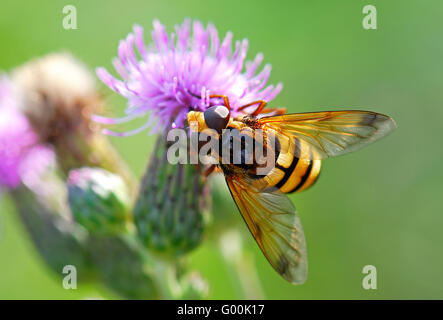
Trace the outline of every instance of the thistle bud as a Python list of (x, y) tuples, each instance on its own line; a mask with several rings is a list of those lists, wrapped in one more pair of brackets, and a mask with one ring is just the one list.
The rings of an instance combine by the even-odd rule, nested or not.
[(144, 245), (157, 251), (174, 255), (185, 253), (196, 247), (201, 241), (204, 229), (208, 219), (208, 211), (210, 206), (209, 191), (204, 178), (200, 173), (196, 166), (188, 164), (170, 164), (167, 160), (167, 150), (168, 144), (164, 135), (159, 135), (139, 192), (134, 211), (134, 221), (137, 228), (138, 234)]
[(130, 199), (128, 190), (123, 180), (118, 176), (100, 168), (82, 168), (71, 171), (68, 180), (68, 197), (73, 216), (76, 221), (92, 233), (105, 235), (116, 234), (120, 233), (126, 230), (129, 215)]

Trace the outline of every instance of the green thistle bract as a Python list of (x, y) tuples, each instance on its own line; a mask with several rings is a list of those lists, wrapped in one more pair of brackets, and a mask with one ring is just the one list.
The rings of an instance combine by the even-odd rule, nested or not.
[(208, 217), (209, 203), (208, 197), (209, 193), (205, 178), (201, 175), (196, 166), (188, 164), (170, 164), (167, 160), (167, 143), (164, 135), (159, 135), (156, 145), (145, 175), (143, 179), (142, 184), (134, 210), (134, 221), (137, 228), (138, 234), (145, 246), (154, 250), (171, 254), (182, 254), (194, 248), (200, 243)]
[(126, 230), (126, 223), (129, 218), (129, 213), (130, 200), (127, 188), (123, 180), (118, 176), (99, 168), (81, 168), (70, 172), (68, 183), (68, 187), (69, 203), (75, 220), (92, 233), (108, 235), (109, 234), (116, 234)]

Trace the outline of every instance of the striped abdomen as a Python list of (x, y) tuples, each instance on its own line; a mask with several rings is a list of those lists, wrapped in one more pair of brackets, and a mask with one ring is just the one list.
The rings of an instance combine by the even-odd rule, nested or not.
[[(256, 175), (258, 165), (254, 163), (253, 165), (235, 165), (245, 170), (258, 186), (262, 187), (276, 187), (285, 193), (289, 193), (301, 191), (310, 187), (316, 180), (320, 172), (321, 164), (321, 160), (310, 160), (310, 149), (302, 140), (292, 139), (286, 136), (267, 131), (276, 137), (275, 147), (273, 153), (275, 160), (273, 165), (266, 175)], [(241, 135), (255, 135), (254, 130), (247, 126), (242, 125), (238, 127)], [(227, 129), (234, 129), (232, 126)]]
[(282, 159), (278, 159), (276, 165), (276, 169), (281, 170), (283, 174), (280, 180), (275, 186), (285, 193), (289, 193), (301, 191), (306, 189), (313, 185), (319, 175), (321, 167), (321, 160), (310, 160), (308, 156), (303, 156), (310, 150), (299, 140), (294, 140), (294, 153), (291, 153), (292, 157), (285, 157)]
[(275, 166), (266, 176), (261, 178), (265, 180), (270, 187), (275, 186), (285, 193), (299, 192), (308, 188), (315, 182), (320, 172), (321, 164), (321, 160), (310, 160), (310, 155), (306, 154), (310, 152), (310, 150), (302, 140), (292, 139), (282, 135), (277, 135), (278, 141), (276, 149), (276, 161)]

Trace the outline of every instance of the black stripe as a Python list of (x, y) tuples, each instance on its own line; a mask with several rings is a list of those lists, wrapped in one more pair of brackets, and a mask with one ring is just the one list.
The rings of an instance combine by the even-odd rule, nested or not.
[(289, 193), (295, 192), (296, 191), (304, 185), (308, 178), (312, 170), (314, 160), (310, 160), (310, 163), (308, 167), (299, 184), (293, 189), (288, 192)]
[[(278, 188), (279, 188), (283, 187), (286, 182), (287, 182), (295, 168), (298, 162), (299, 158), (298, 158), (294, 156), (290, 166), (287, 168), (281, 167), (280, 169), (285, 173), (283, 177), (276, 186)], [(295, 139), (295, 152), (299, 147), (299, 140), (297, 139)], [(277, 164), (278, 168), (279, 167), (281, 166)]]
[(275, 158), (275, 162), (276, 164), (281, 151), (281, 147), (280, 138), (277, 136), (275, 140), (275, 146), (274, 150)]

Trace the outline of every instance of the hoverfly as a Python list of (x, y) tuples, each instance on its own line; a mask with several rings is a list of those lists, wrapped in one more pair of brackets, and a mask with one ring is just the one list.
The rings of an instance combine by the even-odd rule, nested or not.
[[(264, 109), (266, 102), (262, 100), (255, 101), (239, 108), (238, 111), (257, 105), (255, 111), (246, 116), (232, 118), (230, 113), (231, 109), (228, 97), (223, 95), (209, 95), (210, 99), (215, 98), (223, 100), (223, 105), (214, 105), (203, 112), (197, 111), (190, 111), (187, 116), (188, 123), (198, 123), (197, 132), (209, 128), (217, 133), (220, 145), (229, 147), (232, 154), (232, 140), (224, 141), (222, 133), (236, 130), (240, 135), (248, 135), (256, 140), (256, 129), (261, 129), (265, 137), (262, 141), (263, 146), (275, 161), (275, 165), (263, 175), (257, 175), (257, 168), (264, 165), (254, 159), (250, 165), (242, 162), (236, 164), (219, 162), (206, 170), (206, 175), (217, 167), (223, 172), (231, 194), (246, 224), (266, 258), (277, 272), (289, 282), (300, 284), (305, 282), (307, 277), (307, 257), (305, 236), (294, 206), (285, 194), (304, 190), (310, 187), (319, 175), (322, 159), (337, 156), (357, 150), (381, 138), (391, 132), (396, 126), (394, 121), (386, 115), (368, 111), (334, 111), (285, 114), (285, 109)], [(271, 136), (275, 138), (274, 147), (267, 145)]]

